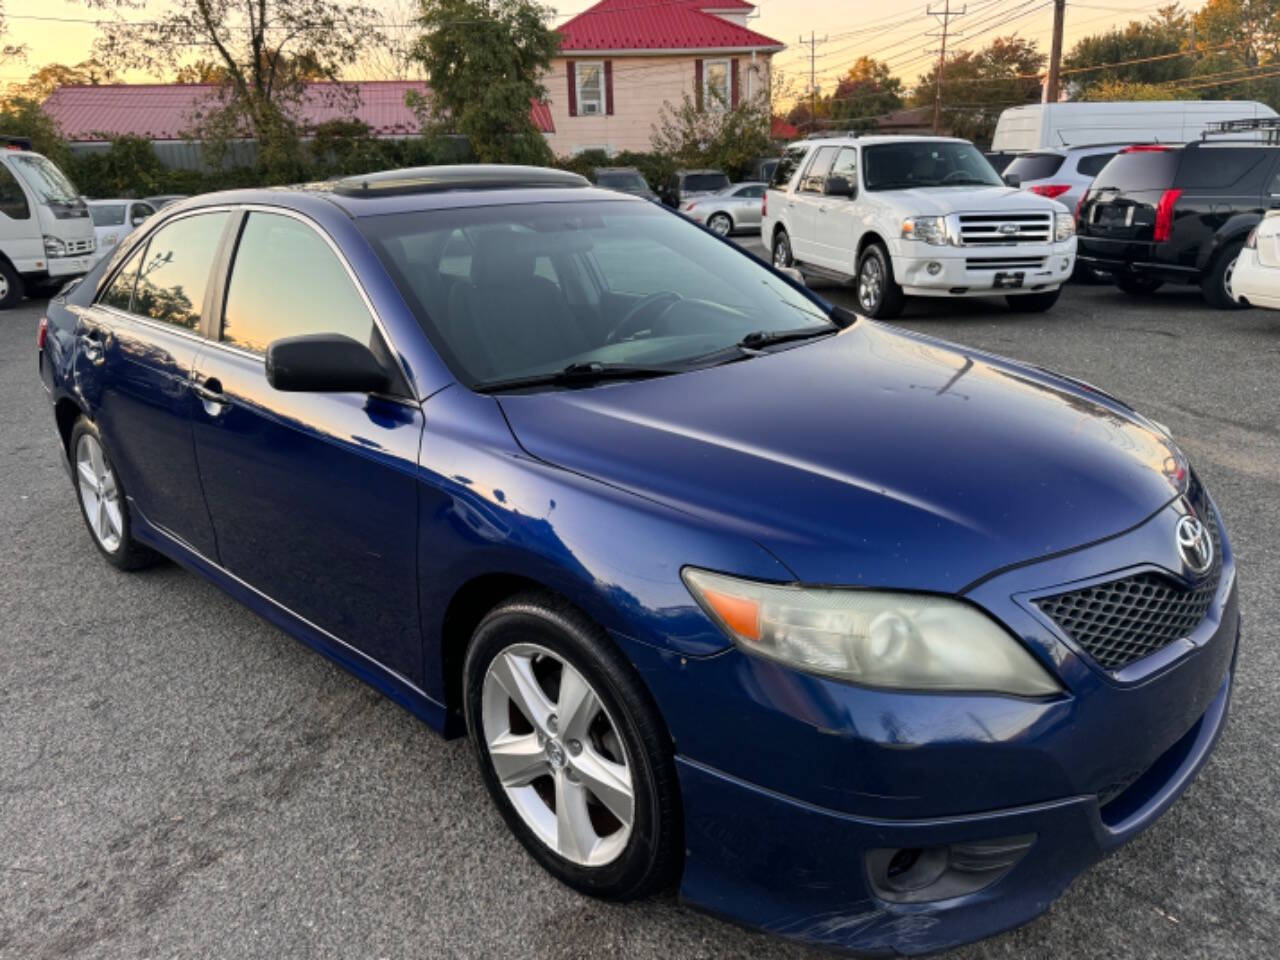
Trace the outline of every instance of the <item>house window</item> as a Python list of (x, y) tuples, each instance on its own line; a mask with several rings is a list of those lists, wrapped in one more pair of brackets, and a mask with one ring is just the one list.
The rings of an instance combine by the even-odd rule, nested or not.
[(707, 60), (704, 65), (703, 80), (704, 88), (702, 96), (708, 110), (728, 110), (731, 106), (730, 73), (730, 60)]
[(605, 95), (604, 66), (603, 62), (578, 62), (575, 66), (577, 88), (576, 93), (578, 115), (603, 115), (605, 111)]

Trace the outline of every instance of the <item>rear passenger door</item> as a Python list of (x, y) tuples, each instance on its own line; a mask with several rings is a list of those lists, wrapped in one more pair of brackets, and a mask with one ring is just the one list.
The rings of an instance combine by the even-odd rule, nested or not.
[[(824, 196), (821, 198), (817, 223), (819, 248), (816, 263), (841, 273), (852, 275), (856, 272), (855, 258), (858, 240), (862, 230), (859, 212), (863, 209), (856, 201), (856, 197)], [(841, 177), (858, 188), (858, 150), (854, 147), (840, 147), (825, 177)]]
[(839, 149), (834, 146), (822, 146), (814, 151), (790, 201), (792, 232), (791, 240), (793, 255), (797, 260), (818, 264), (823, 263), (825, 259), (823, 234), (827, 200), (823, 193), (823, 185)]
[[(336, 246), (310, 221), (283, 212), (254, 209), (244, 214), (225, 256), (229, 275), (214, 305), (216, 336), (199, 359), (194, 378), (199, 396), (193, 418), (196, 456), (223, 567), (234, 576), (324, 632), (418, 683), (421, 671), (417, 570), (418, 505), (416, 472), (423, 421), (420, 405), (410, 397), (366, 296)], [(280, 392), (266, 381), (265, 350), (277, 338), (335, 332), (369, 344), (401, 386), (390, 395)]]

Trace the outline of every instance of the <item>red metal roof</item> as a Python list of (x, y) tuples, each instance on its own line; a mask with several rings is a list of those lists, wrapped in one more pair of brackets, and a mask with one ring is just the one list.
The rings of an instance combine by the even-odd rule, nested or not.
[[(44, 102), (43, 109), (58, 125), (64, 136), (73, 141), (98, 141), (128, 134), (155, 140), (179, 140), (190, 130), (198, 112), (218, 103), (221, 91), (216, 85), (180, 84), (114, 84), (57, 87)], [(404, 102), (408, 91), (428, 92), (424, 83), (408, 81), (376, 81), (344, 84), (310, 83), (293, 117), (306, 128), (337, 119), (357, 119), (367, 124), (375, 136), (413, 135), (420, 131), (417, 118)], [(541, 133), (555, 132), (547, 104), (531, 103), (531, 118)]]
[(754, 48), (782, 49), (780, 42), (703, 10), (750, 10), (753, 6), (740, 0), (603, 0), (559, 27), (562, 51), (708, 50)]

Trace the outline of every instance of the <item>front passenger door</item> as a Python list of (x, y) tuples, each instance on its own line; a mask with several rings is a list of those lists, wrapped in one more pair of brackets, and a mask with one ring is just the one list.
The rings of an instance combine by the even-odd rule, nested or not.
[[(419, 403), (404, 394), (403, 376), (390, 353), (368, 303), (343, 260), (316, 226), (295, 216), (255, 210), (245, 216), (231, 262), (220, 313), (220, 333), (199, 358), (194, 379), (199, 398), (193, 418), (196, 455), (222, 566), (237, 578), (315, 626), (415, 682), (421, 681), (421, 646), (418, 619), (417, 547), (418, 529), (417, 466), (423, 419)], [(268, 346), (280, 337), (336, 332), (369, 344), (401, 385), (398, 396), (345, 393), (294, 393), (275, 390), (267, 381), (263, 359)]]

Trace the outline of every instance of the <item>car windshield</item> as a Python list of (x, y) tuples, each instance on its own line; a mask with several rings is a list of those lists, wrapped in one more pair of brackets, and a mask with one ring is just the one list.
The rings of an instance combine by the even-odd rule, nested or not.
[(837, 328), (820, 304), (754, 260), (673, 213), (648, 204), (619, 200), (460, 208), (364, 217), (356, 221), (408, 300), (435, 346), (463, 380), (473, 387), (555, 373), (572, 365), (617, 364), (677, 372), (708, 363), (753, 356), (757, 351), (735, 347), (752, 333), (817, 332)]
[(728, 187), (730, 183), (729, 178), (724, 174), (692, 174), (684, 176), (683, 189), (687, 192), (717, 192)]
[(125, 206), (121, 204), (92, 204), (89, 208), (92, 220), (95, 226), (114, 226), (123, 225), (125, 220)]
[(971, 143), (947, 141), (908, 141), (899, 143), (873, 145), (863, 148), (863, 174), (867, 190), (909, 189), (919, 187), (941, 187), (987, 185), (1000, 186), (1003, 182), (987, 159)]
[(62, 171), (54, 164), (43, 156), (27, 153), (17, 153), (10, 156), (15, 168), (23, 179), (37, 194), (44, 203), (74, 204), (79, 201), (78, 191)]
[(647, 183), (641, 175), (635, 173), (601, 172), (597, 178), (597, 184), (602, 187), (619, 190), (634, 192), (645, 192), (647, 188)]

